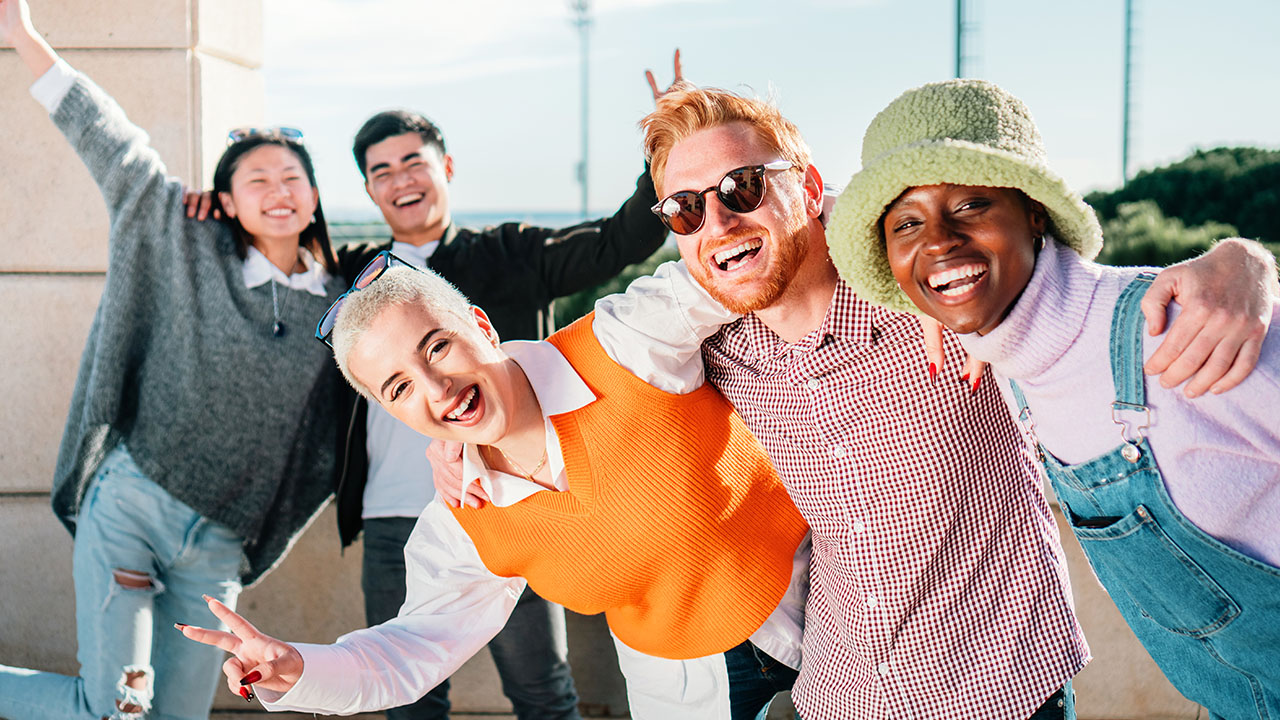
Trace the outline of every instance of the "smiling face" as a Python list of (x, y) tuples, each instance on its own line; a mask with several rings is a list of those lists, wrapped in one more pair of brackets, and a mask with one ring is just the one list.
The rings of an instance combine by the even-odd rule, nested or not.
[(438, 239), (451, 220), (447, 185), (453, 173), (451, 156), (444, 154), (434, 145), (426, 144), (418, 133), (410, 132), (390, 137), (368, 147), (365, 154), (366, 191), (378, 207), (397, 239), (417, 244), (432, 239)]
[(986, 334), (1003, 320), (1031, 278), (1035, 263), (1034, 239), (1044, 234), (1048, 220), (1043, 207), (1015, 189), (951, 185), (935, 185), (909, 188), (890, 205), (881, 221), (888, 261), (899, 285), (917, 307), (956, 332)]
[(511, 431), (519, 410), (529, 399), (520, 394), (523, 386), (515, 373), (521, 372), (512, 360), (498, 348), (498, 339), (483, 311), (472, 307), (473, 317), (463, 318), (450, 311), (434, 311), (420, 302), (407, 302), (387, 306), (379, 312), (350, 351), (347, 360), (350, 373), (366, 387), (390, 414), (416, 431), (429, 437), (481, 445), (494, 445)]
[(280, 145), (264, 144), (248, 152), (238, 160), (230, 179), (230, 191), (218, 193), (226, 215), (237, 219), (248, 233), (257, 240), (269, 241), (279, 239), (296, 241), (309, 224), (318, 204), (318, 191), (311, 185), (301, 160), (294, 152)]
[[(808, 208), (819, 206), (805, 200), (809, 196), (821, 197), (821, 183), (814, 181), (817, 173), (800, 168), (766, 172), (766, 193), (760, 208), (745, 214), (727, 210), (713, 191), (704, 196), (706, 218), (695, 234), (675, 236), (681, 254), (694, 278), (717, 300), (734, 312), (749, 313), (771, 306), (782, 297), (808, 258), (815, 254), (814, 243), (822, 245), (823, 239), (810, 233)], [(726, 172), (743, 166), (764, 164), (779, 160), (779, 152), (769, 146), (744, 122), (734, 122), (701, 130), (674, 144), (667, 157), (662, 181), (664, 197), (680, 190), (698, 190), (719, 185)], [(816, 250), (817, 256), (825, 261), (825, 246)]]

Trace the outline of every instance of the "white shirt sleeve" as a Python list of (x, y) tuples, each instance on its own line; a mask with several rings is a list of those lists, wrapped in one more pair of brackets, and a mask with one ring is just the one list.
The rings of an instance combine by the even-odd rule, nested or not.
[(34, 82), (30, 88), (31, 95), (46, 109), (48, 113), (53, 114), (74, 85), (77, 75), (75, 70), (70, 67), (65, 61), (59, 58), (50, 69)]
[(593, 331), (609, 356), (637, 377), (666, 392), (684, 394), (697, 389), (704, 381), (701, 343), (726, 324), (742, 317), (728, 310), (715, 300), (691, 276), (683, 261), (663, 263), (652, 276), (641, 277), (632, 282), (625, 292), (604, 297), (596, 302)]
[(485, 568), (472, 541), (442, 502), (436, 499), (426, 507), (406, 545), (406, 601), (396, 618), (377, 626), (348, 633), (330, 645), (294, 644), (304, 658), (304, 672), (296, 685), (284, 695), (264, 690), (258, 691), (265, 707), (273, 711), (285, 710), (342, 715), (378, 710), (412, 703), (455, 672), (462, 664), (492, 639), (507, 621), (526, 583), (522, 578), (502, 578)]

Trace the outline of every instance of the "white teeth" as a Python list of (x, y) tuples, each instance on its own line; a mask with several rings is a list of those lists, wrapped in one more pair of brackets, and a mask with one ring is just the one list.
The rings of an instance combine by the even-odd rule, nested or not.
[(938, 290), (949, 283), (966, 278), (979, 276), (987, 271), (987, 266), (982, 264), (971, 264), (939, 272), (929, 276), (927, 280), (929, 286), (945, 295), (957, 295), (974, 283), (968, 283), (958, 288), (953, 288), (946, 290)]
[(416, 193), (396, 198), (392, 203), (397, 207), (402, 207), (408, 204), (421, 200), (424, 196), (422, 193)]
[(732, 258), (752, 250), (762, 247), (762, 241), (758, 239), (753, 239), (742, 243), (732, 248), (718, 252), (713, 257), (714, 262), (718, 265), (723, 264)]
[(477, 394), (477, 389), (474, 385), (468, 392), (460, 404), (447, 414), (446, 417), (451, 420), (456, 420), (469, 409)]
[(271, 217), (285, 217), (294, 214), (294, 210), (287, 208), (278, 208), (266, 211), (266, 214)]

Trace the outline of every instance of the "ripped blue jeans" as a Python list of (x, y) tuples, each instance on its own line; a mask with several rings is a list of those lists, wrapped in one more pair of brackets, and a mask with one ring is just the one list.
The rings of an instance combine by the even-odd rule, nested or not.
[(0, 666), (0, 717), (14, 720), (133, 718), (193, 720), (207, 718), (221, 675), (222, 651), (188, 640), (172, 626), (177, 622), (220, 628), (200, 596), (206, 593), (233, 607), (241, 589), (238, 577), (242, 545), (240, 537), (225, 527), (205, 519), (144, 476), (122, 445), (108, 454), (90, 487), (80, 509), (74, 546), (73, 566), (80, 673), (78, 677)]

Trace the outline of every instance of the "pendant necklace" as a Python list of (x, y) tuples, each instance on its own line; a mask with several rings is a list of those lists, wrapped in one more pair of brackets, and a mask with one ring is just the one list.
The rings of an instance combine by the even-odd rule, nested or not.
[[(271, 284), (273, 315), (274, 323), (273, 321), (272, 332), (273, 336), (278, 338), (283, 337), (286, 333), (286, 327), (281, 319), (281, 315), (283, 310), (283, 305), (279, 302), (277, 292), (277, 285), (273, 274), (270, 279)], [(300, 258), (291, 269), (291, 272), (296, 269)], [(288, 299), (288, 295), (286, 295), (285, 302), (287, 303)]]

